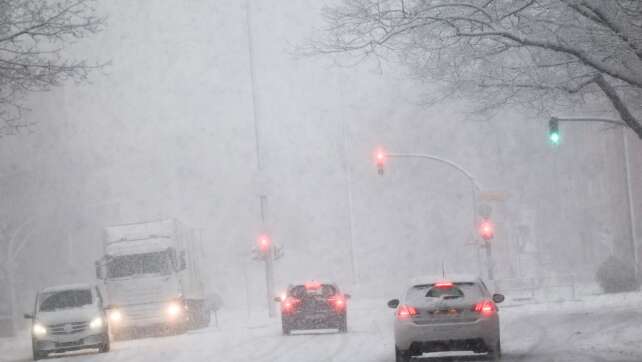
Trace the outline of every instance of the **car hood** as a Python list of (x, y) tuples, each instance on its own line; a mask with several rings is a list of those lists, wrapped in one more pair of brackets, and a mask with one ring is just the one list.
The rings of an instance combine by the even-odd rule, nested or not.
[(77, 308), (63, 309), (47, 312), (39, 312), (36, 317), (37, 321), (44, 324), (49, 325), (77, 322), (83, 322), (90, 321), (94, 318), (101, 315), (101, 311), (95, 306), (85, 306), (87, 307)]

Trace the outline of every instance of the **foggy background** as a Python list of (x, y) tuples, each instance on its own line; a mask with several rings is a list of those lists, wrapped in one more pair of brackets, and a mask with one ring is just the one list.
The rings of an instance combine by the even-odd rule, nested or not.
[[(353, 67), (337, 67), (327, 59), (297, 57), (292, 50), (321, 26), (319, 1), (253, 2), (249, 16), (256, 91), (253, 101), (246, 2), (193, 0), (178, 2), (115, 0), (102, 3), (109, 20), (105, 31), (77, 45), (78, 53), (89, 58), (112, 63), (101, 73), (93, 74), (89, 85), (66, 84), (52, 92), (32, 95), (26, 120), (38, 123), (32, 132), (0, 140), (0, 216), (13, 226), (29, 221), (27, 242), (17, 261), (20, 305), (28, 311), (38, 288), (53, 284), (95, 280), (93, 262), (102, 255), (101, 230), (107, 225), (174, 217), (202, 231), (209, 291), (220, 294), (227, 305), (263, 310), (265, 293), (263, 264), (250, 260), (250, 252), (261, 229), (259, 195), (267, 195), (266, 232), (285, 249), (285, 256), (274, 264), (279, 290), (293, 280), (324, 278), (335, 280), (348, 292), (394, 297), (400, 283), (412, 275), (440, 273), (442, 260), (448, 272), (485, 272), (484, 258), (479, 266), (473, 241), (471, 188), (467, 179), (441, 164), (420, 160), (389, 159), (384, 177), (377, 175), (372, 153), (378, 145), (390, 152), (431, 153), (452, 160), (470, 171), (485, 190), (502, 195), (502, 200), (491, 202), (497, 237), (493, 239), (497, 278), (576, 274), (579, 280), (592, 281), (596, 267), (610, 254), (631, 258), (630, 239), (621, 130), (589, 125), (563, 127), (563, 145), (553, 149), (547, 141), (547, 120), (535, 115), (507, 111), (485, 122), (464, 113), (466, 100), (455, 100), (429, 108), (422, 106), (422, 94), (432, 86), (411, 82), (400, 67), (372, 62)], [(632, 177), (638, 235), (642, 232), (642, 144), (631, 136)], [(262, 174), (258, 175), (254, 111), (257, 125)], [(349, 193), (352, 197), (352, 226), (350, 220)]]

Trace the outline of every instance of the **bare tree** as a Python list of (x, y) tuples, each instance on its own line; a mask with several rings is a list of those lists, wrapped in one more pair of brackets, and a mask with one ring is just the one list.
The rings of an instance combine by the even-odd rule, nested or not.
[(342, 0), (340, 5), (324, 8), (324, 14), (328, 27), (321, 39), (312, 43), (309, 51), (315, 54), (348, 53), (360, 56), (394, 57), (408, 66), (416, 76), (439, 84), (444, 94), (460, 94), (475, 99), (484, 109), (491, 110), (507, 104), (520, 104), (546, 111), (575, 104), (582, 100), (610, 104), (622, 121), (642, 139), (642, 126), (639, 116), (642, 106), (642, 2), (637, 0)]
[(0, 137), (19, 132), (21, 128), (30, 126), (21, 117), (24, 107), (23, 102), (25, 95), (31, 92), (48, 90), (66, 80), (82, 81), (87, 79), (88, 73), (102, 65), (90, 65), (84, 60), (70, 59), (65, 53), (65, 45), (100, 31), (103, 27), (105, 19), (96, 15), (95, 6), (96, 0), (0, 0)]

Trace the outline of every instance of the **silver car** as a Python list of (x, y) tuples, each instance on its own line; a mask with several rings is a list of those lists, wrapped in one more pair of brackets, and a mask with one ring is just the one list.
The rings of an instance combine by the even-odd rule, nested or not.
[(401, 300), (395, 299), (388, 301), (388, 307), (396, 309), (394, 326), (396, 362), (407, 362), (414, 356), (419, 356), (424, 353), (450, 351), (471, 351), (475, 353), (486, 353), (487, 359), (496, 360), (501, 359), (501, 349), (499, 320), (497, 304), (504, 300), (504, 296), (500, 294), (491, 295), (483, 281), (477, 277), (439, 278), (428, 277), (412, 280), (405, 295)]
[(42, 289), (37, 295), (33, 314), (25, 314), (25, 318), (32, 319), (32, 339), (33, 359), (36, 360), (47, 357), (49, 353), (55, 353), (86, 349), (97, 349), (101, 352), (108, 352), (110, 348), (110, 337), (102, 299), (99, 289), (95, 286), (83, 284), (78, 284)]

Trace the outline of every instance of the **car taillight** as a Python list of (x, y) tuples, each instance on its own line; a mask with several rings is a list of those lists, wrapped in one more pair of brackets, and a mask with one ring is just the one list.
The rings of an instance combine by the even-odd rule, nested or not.
[(298, 298), (288, 297), (281, 303), (281, 307), (282, 313), (290, 313), (294, 312), (300, 303), (301, 302)]
[(342, 296), (333, 296), (328, 299), (328, 302), (335, 310), (340, 311), (344, 310), (346, 307), (346, 301), (344, 297)]
[(473, 306), (473, 311), (477, 313), (479, 313), (485, 316), (489, 316), (493, 314), (497, 311), (497, 309), (493, 301), (489, 300), (483, 300)]
[(455, 285), (452, 282), (448, 281), (441, 281), (434, 284), (434, 287), (439, 288), (451, 288)]
[(416, 308), (406, 305), (400, 305), (397, 310), (397, 311), (396, 315), (398, 320), (407, 320), (417, 315), (417, 313)]

